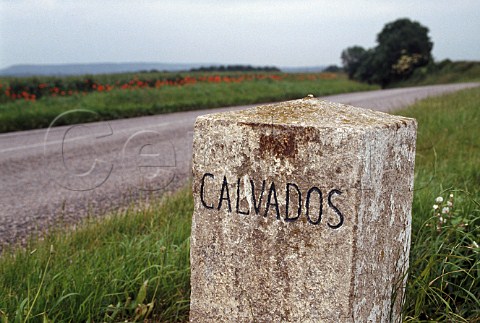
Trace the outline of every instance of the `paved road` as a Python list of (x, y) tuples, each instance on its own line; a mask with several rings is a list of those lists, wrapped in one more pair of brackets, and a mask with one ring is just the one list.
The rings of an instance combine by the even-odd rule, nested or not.
[[(173, 190), (188, 181), (191, 165), (191, 147), (194, 121), (197, 116), (208, 113), (247, 108), (242, 106), (210, 110), (203, 110), (119, 120), (73, 126), (60, 126), (47, 129), (17, 132), (0, 135), (0, 252), (2, 244), (22, 242), (33, 233), (42, 232), (52, 225), (75, 223), (89, 213), (100, 214), (104, 211), (130, 205), (138, 205), (139, 201), (147, 202), (153, 196), (157, 196), (166, 190)], [(426, 97), (455, 91), (480, 84), (470, 83), (377, 91), (329, 96), (327, 100), (385, 111), (400, 108)], [(92, 113), (84, 111), (74, 111), (73, 113)]]

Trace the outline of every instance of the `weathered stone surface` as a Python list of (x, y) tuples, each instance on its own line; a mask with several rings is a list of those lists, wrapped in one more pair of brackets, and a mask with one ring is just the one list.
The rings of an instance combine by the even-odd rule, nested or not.
[(206, 115), (198, 118), (195, 125), (193, 167), (193, 188), (195, 204), (191, 241), (191, 282), (192, 286), (190, 319), (194, 322), (281, 322), (374, 322), (399, 321), (410, 243), (413, 172), (415, 152), (416, 122), (411, 119), (309, 98), (234, 112)]

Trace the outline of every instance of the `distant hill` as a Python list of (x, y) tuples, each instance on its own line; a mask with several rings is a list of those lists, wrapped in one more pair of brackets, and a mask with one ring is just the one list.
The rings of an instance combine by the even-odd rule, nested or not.
[(193, 68), (198, 68), (207, 64), (186, 64), (164, 63), (94, 63), (90, 64), (69, 64), (47, 65), (14, 65), (0, 70), (0, 76), (31, 76), (35, 75), (42, 76), (48, 75), (53, 76), (81, 75), (88, 74), (107, 74), (129, 72), (134, 72), (155, 70), (160, 71), (178, 71), (189, 70)]
[[(0, 76), (15, 76), (19, 77), (34, 76), (61, 76), (93, 74), (107, 74), (131, 72), (149, 71), (153, 70), (160, 71), (176, 72), (181, 71), (188, 71), (194, 69), (199, 69), (206, 66), (221, 66), (217, 64), (197, 64), (193, 63), (189, 64), (175, 63), (133, 63), (102, 63), (80, 64), (62, 64), (40, 65), (14, 65), (0, 70)], [(324, 70), (327, 66), (307, 66), (303, 67), (281, 67), (280, 70), (287, 73), (311, 73), (320, 72)]]

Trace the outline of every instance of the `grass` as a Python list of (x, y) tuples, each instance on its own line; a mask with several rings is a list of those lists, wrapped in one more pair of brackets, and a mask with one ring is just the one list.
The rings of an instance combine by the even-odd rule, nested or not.
[[(42, 241), (34, 241), (26, 248), (3, 253), (0, 261), (0, 322), (40, 321), (44, 320), (105, 322), (148, 319), (165, 322), (186, 321), (188, 317), (189, 299), (189, 242), (191, 214), (193, 209), (191, 191), (184, 189), (167, 198), (135, 211), (131, 209), (103, 220), (93, 220), (76, 230), (51, 234)], [(424, 100), (398, 114), (414, 117), (419, 121), (414, 195), (412, 245), (403, 320), (410, 322), (429, 321), (474, 322), (480, 321), (480, 203), (480, 139), (478, 135), (480, 90), (476, 88), (441, 97)], [(438, 211), (447, 206), (447, 201), (453, 201), (448, 214), (440, 214), (446, 220), (440, 223)], [(438, 196), (443, 196), (444, 202), (434, 202)], [(433, 204), (441, 205), (439, 209), (433, 210)]]
[[(405, 310), (406, 320), (418, 321), (423, 320), (461, 322), (480, 322), (480, 232), (480, 139), (478, 127), (480, 123), (480, 88), (455, 93), (444, 97), (426, 99), (399, 113), (403, 115), (416, 118), (419, 124), (415, 177), (415, 191), (413, 205), (413, 224), (410, 275), (408, 282)], [(454, 205), (449, 208), (449, 213), (442, 214), (443, 207), (447, 207), (448, 199)], [(436, 204), (435, 199), (441, 195), (443, 202)], [(440, 205), (437, 210), (432, 209), (434, 204)], [(440, 223), (440, 215), (445, 222)]]
[(95, 114), (87, 113), (74, 113), (60, 119), (55, 125), (58, 125), (133, 117), (181, 111), (247, 104), (278, 101), (301, 98), (310, 93), (319, 96), (348, 92), (377, 89), (377, 87), (348, 80), (343, 74), (325, 74), (327, 78), (317, 74), (315, 79), (308, 79), (308, 76), (282, 74), (287, 76), (281, 80), (260, 79), (238, 83), (212, 83), (204, 82), (179, 86), (167, 86), (159, 88), (148, 88), (124, 90), (120, 89), (115, 89), (109, 92), (95, 93), (84, 95), (79, 94), (70, 96), (58, 97), (44, 97), (35, 101), (16, 100), (0, 104), (0, 132), (5, 132), (48, 127), (53, 120), (62, 113), (74, 109), (86, 109), (96, 112)]
[(115, 322), (142, 318), (147, 315), (157, 321), (170, 322), (187, 320), (189, 291), (189, 250), (190, 220), (193, 209), (190, 190), (184, 189), (172, 196), (138, 211), (131, 209), (99, 222), (92, 220), (76, 230), (65, 233), (49, 234), (43, 241), (34, 243), (25, 250), (4, 253), (0, 261), (0, 311), (0, 322), (48, 321), (67, 322)]
[(390, 87), (403, 87), (423, 85), (443, 84), (465, 82), (480, 82), (480, 62), (472, 61), (457, 61), (453, 62), (449, 60), (445, 60), (440, 62), (431, 64), (425, 67), (416, 69), (413, 74), (406, 80), (391, 85)]

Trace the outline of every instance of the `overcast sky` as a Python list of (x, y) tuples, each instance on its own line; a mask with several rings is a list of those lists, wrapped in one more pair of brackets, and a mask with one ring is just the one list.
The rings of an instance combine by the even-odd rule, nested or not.
[(140, 62), (245, 64), (287, 66), (304, 66), (340, 64), (340, 53), (346, 46), (359, 45), (367, 48), (374, 46), (376, 35), (386, 23), (405, 16), (430, 28), (430, 36), (434, 43), (433, 54), (436, 60), (448, 58), (455, 60), (480, 60), (480, 0), (339, 0), (331, 1), (269, 0), (166, 0), (162, 1), (92, 0), (0, 0), (0, 69), (15, 64), (52, 64), (106, 62)]

